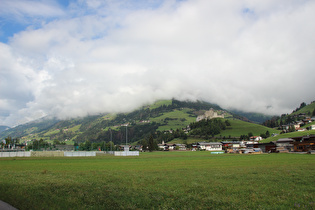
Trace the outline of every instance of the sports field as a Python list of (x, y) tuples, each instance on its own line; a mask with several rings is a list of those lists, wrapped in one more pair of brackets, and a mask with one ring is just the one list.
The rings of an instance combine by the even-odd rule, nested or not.
[(57, 157), (53, 158), (0, 158), (0, 199), (19, 209), (171, 209), (295, 209), (315, 209), (315, 155), (297, 154), (277, 154), (243, 155), (228, 154), (212, 155), (208, 152), (154, 152), (150, 153), (142, 153), (137, 157), (117, 157), (109, 156), (82, 158)]

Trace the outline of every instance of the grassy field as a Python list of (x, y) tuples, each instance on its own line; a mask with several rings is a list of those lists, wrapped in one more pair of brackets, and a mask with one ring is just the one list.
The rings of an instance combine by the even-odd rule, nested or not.
[(315, 187), (314, 183), (315, 165), (315, 155), (287, 154), (236, 155), (225, 154), (221, 155), (212, 155), (208, 152), (154, 152), (152, 153), (141, 153), (139, 157), (116, 157), (110, 156), (83, 158), (4, 158), (0, 159), (0, 196), (2, 200), (11, 204), (20, 210), (27, 209), (212, 209), (292, 209), (296, 208), (309, 209), (315, 209)]

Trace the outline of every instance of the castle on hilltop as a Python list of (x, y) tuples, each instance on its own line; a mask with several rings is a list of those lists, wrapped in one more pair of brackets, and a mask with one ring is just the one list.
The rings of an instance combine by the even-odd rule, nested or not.
[(205, 119), (221, 118), (224, 118), (224, 114), (218, 114), (218, 112), (214, 111), (212, 107), (209, 111), (206, 111), (204, 115), (201, 115), (197, 116), (196, 122), (197, 120), (197, 122), (202, 120)]

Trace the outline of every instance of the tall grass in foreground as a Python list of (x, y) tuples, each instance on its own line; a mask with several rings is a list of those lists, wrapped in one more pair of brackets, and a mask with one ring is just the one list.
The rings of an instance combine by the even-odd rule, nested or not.
[(0, 159), (0, 198), (19, 209), (157, 209), (204, 209), (208, 208), (219, 209), (288, 209), (297, 208), (310, 209), (315, 208), (315, 155), (285, 154), (241, 155), (212, 155), (208, 152), (154, 152), (152, 153), (141, 153), (139, 157), (114, 157), (110, 156), (86, 158), (12, 158)]

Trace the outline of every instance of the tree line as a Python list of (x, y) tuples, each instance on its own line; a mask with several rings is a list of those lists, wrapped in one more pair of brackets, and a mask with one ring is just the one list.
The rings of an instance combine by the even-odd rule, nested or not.
[(190, 135), (208, 136), (212, 136), (212, 137), (218, 134), (220, 134), (221, 130), (226, 130), (228, 126), (231, 126), (230, 122), (227, 120), (223, 121), (219, 118), (216, 118), (212, 119), (204, 119), (198, 122), (194, 122), (190, 124), (190, 130), (191, 128)]

